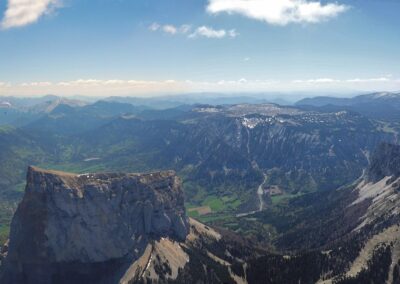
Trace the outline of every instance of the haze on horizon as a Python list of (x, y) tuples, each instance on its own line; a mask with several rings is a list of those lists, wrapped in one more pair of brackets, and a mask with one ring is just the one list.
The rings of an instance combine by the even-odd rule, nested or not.
[(50, 94), (65, 96), (79, 95), (92, 96), (149, 96), (209, 92), (236, 94), (279, 93), (288, 94), (309, 92), (313, 94), (353, 94), (365, 92), (400, 90), (399, 20), (400, 2), (388, 0), (342, 0), (338, 1), (292, 0), (205, 0), (198, 1), (174, 0), (157, 1), (153, 0), (121, 1), (33, 0), (27, 1), (10, 0), (0, 2), (0, 63), (0, 96), (36, 96)]

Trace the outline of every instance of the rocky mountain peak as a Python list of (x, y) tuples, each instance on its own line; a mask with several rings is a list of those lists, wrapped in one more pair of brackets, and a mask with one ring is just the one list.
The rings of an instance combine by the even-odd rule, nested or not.
[(145, 174), (106, 173), (77, 175), (63, 172), (43, 170), (35, 167), (29, 167), (25, 195), (14, 216), (11, 226), (9, 248), (4, 264), (5, 266), (4, 283), (52, 283), (48, 278), (67, 272), (71, 269), (76, 272), (76, 265), (80, 264), (87, 269), (88, 275), (96, 275), (98, 269), (111, 262), (132, 263), (143, 254), (149, 242), (165, 237), (171, 240), (184, 241), (189, 232), (189, 222), (185, 213), (183, 193), (180, 180), (173, 171), (168, 171)]

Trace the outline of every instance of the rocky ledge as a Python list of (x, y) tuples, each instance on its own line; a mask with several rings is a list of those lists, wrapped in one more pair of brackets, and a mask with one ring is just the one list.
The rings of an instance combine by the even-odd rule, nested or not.
[(190, 230), (189, 220), (185, 214), (183, 193), (180, 180), (173, 171), (168, 171), (145, 174), (129, 174), (111, 173), (78, 175), (29, 167), (27, 177), (27, 184), (24, 197), (17, 210), (12, 221), (8, 250), (2, 265), (0, 283), (118, 283), (130, 266), (144, 254), (149, 243), (167, 238), (172, 241), (184, 242)]

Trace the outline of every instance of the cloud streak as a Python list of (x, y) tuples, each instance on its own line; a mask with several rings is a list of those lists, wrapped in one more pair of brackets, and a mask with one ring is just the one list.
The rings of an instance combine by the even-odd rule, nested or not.
[(164, 25), (162, 28), (162, 30), (166, 33), (172, 34), (173, 35), (177, 33), (178, 31), (178, 30), (175, 26), (171, 25)]
[(186, 34), (191, 30), (191, 26), (186, 24), (184, 24), (180, 26), (175, 26), (171, 24), (168, 24), (162, 25), (156, 22), (153, 22), (148, 28), (150, 31), (155, 32), (159, 31), (163, 32), (167, 34), (173, 35), (180, 34)]
[(8, 0), (7, 8), (4, 14), (3, 19), (1, 23), (1, 28), (6, 29), (25, 26), (36, 22), (44, 15), (49, 14), (57, 8), (61, 7), (61, 0)]
[(148, 28), (150, 31), (155, 32), (160, 31), (166, 34), (173, 35), (185, 35), (189, 38), (199, 38), (204, 37), (202, 38), (218, 39), (227, 38), (225, 37), (234, 38), (240, 34), (234, 29), (227, 30), (223, 29), (217, 29), (207, 26), (199, 26), (193, 30), (191, 25), (185, 24), (178, 26), (170, 25), (172, 24), (161, 25), (155, 22), (151, 24)]
[(396, 80), (393, 80), (389, 77), (378, 77), (374, 78), (359, 78), (349, 79), (341, 80), (343, 79), (322, 78), (303, 80), (293, 80), (292, 83), (299, 84), (324, 84), (345, 83), (371, 83), (388, 82), (392, 82), (390, 81), (396, 82)]
[(232, 29), (228, 31), (221, 29), (217, 30), (210, 27), (205, 26), (201, 26), (196, 29), (193, 33), (189, 35), (189, 38), (195, 38), (202, 37), (211, 38), (215, 38), (219, 39), (227, 37), (234, 38), (238, 36), (238, 34), (235, 29)]
[(228, 13), (229, 14), (238, 14), (246, 17), (265, 22), (272, 25), (279, 25), (283, 26), (292, 23), (316, 23), (331, 19), (348, 10), (349, 6), (332, 3), (323, 4), (319, 1), (297, 0), (209, 0), (207, 7), (207, 11), (212, 14)]

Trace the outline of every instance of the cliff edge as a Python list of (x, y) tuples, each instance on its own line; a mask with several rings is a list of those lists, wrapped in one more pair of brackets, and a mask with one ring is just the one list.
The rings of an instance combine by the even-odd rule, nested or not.
[(58, 283), (62, 280), (66, 283), (76, 280), (80, 282), (97, 282), (112, 283), (118, 281), (129, 266), (143, 255), (149, 243), (164, 238), (174, 241), (184, 242), (189, 232), (189, 221), (185, 213), (183, 193), (180, 180), (173, 171), (168, 171), (145, 174), (124, 174), (116, 173), (84, 174), (78, 175), (29, 167), (25, 194), (12, 220), (9, 245), (3, 265), (1, 283)]

